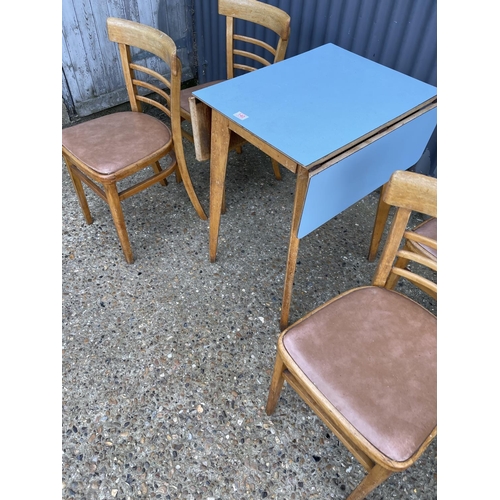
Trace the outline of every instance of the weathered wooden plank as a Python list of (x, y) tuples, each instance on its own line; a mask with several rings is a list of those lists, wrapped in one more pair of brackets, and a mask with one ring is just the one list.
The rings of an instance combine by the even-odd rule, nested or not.
[(63, 0), (62, 19), (62, 32), (63, 36), (62, 57), (62, 66), (75, 103), (79, 101), (89, 99), (92, 95), (92, 83), (86, 50), (80, 31), (79, 22), (71, 0)]
[(92, 0), (73, 0), (73, 4), (76, 16), (78, 20), (78, 25), (88, 63), (88, 67), (92, 85), (92, 96), (97, 96), (105, 94), (109, 89), (105, 76), (106, 70), (102, 52), (97, 35), (97, 26), (103, 21), (100, 19), (95, 19), (92, 4)]
[(66, 105), (67, 110), (70, 116), (73, 116), (76, 112), (71, 89), (78, 89), (78, 83), (75, 72), (67, 69), (70, 67), (71, 62), (69, 58), (69, 53), (66, 44), (66, 40), (63, 35), (62, 42), (62, 95), (63, 101)]
[[(164, 30), (177, 44), (179, 57), (183, 65), (183, 81), (193, 78), (194, 58), (192, 52), (192, 30), (187, 7), (189, 0), (92, 0), (63, 0), (62, 11), (63, 50), (62, 61), (63, 79), (66, 83), (63, 99), (69, 108), (74, 104), (77, 115), (84, 116), (121, 103), (127, 100), (117, 47), (108, 40), (106, 26), (106, 17), (118, 17), (143, 23)], [(162, 74), (169, 73), (164, 63), (137, 51), (132, 51), (138, 62)]]
[(99, 76), (105, 81), (106, 93), (124, 86), (124, 80), (121, 71), (117, 71), (121, 66), (117, 46), (109, 40), (106, 25), (106, 20), (110, 15), (108, 6), (108, 2), (102, 2), (91, 0), (92, 8), (94, 14), (95, 24), (95, 32), (98, 43), (97, 49), (101, 54), (103, 62), (103, 74)]

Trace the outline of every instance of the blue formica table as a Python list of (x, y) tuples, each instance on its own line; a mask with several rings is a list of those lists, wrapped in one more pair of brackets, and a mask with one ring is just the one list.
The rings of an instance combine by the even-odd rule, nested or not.
[(194, 92), (195, 98), (211, 109), (209, 244), (210, 261), (215, 261), (224, 190), (227, 159), (230, 136), (236, 134), (259, 148), (286, 168), (297, 174), (296, 186), (282, 304), (280, 326), (283, 330), (288, 324), (293, 282), (300, 239), (387, 182), (394, 170), (407, 170), (419, 160), (436, 125), (437, 117), (437, 88), (427, 84), (331, 44), (327, 44), (286, 60)]

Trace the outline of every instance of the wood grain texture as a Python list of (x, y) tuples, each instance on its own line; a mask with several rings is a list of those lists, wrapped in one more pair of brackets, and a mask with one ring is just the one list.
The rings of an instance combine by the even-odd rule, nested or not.
[[(62, 70), (67, 89), (64, 99), (74, 105), (75, 112), (80, 116), (85, 116), (122, 103), (128, 99), (122, 75), (116, 69), (119, 58), (117, 49), (108, 39), (106, 27), (106, 17), (116, 17), (135, 21), (163, 30), (180, 46), (178, 54), (183, 66), (183, 81), (192, 79), (194, 72), (193, 36), (187, 0), (112, 0), (105, 2), (97, 0), (62, 0)], [(146, 66), (162, 74), (167, 74), (169, 68), (159, 60), (146, 57), (145, 53), (134, 49), (132, 56)]]

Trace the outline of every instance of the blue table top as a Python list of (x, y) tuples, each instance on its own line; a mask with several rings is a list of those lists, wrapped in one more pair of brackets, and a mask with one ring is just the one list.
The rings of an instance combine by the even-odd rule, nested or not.
[(381, 127), (436, 96), (437, 88), (355, 54), (332, 44), (327, 44), (283, 61), (203, 89), (193, 93), (197, 98), (240, 125), (301, 165), (308, 166)]

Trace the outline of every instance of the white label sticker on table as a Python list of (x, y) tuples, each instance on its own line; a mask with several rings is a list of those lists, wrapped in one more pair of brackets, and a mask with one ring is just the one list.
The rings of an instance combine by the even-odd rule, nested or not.
[(232, 116), (234, 116), (240, 119), (240, 120), (244, 120), (248, 118), (249, 117), (240, 111), (239, 111)]

